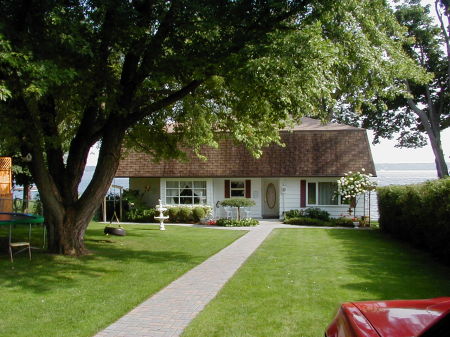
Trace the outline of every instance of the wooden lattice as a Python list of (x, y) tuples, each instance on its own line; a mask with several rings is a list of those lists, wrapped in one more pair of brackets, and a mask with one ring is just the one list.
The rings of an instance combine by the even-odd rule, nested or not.
[(12, 212), (12, 196), (11, 192), (12, 188), (12, 159), (9, 157), (0, 157), (0, 212)]
[(12, 158), (10, 157), (0, 157), (0, 170), (9, 170), (10, 172), (12, 165)]

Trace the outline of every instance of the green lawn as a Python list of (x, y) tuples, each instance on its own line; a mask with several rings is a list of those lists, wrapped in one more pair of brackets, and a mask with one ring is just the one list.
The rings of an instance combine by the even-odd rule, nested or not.
[(450, 295), (450, 269), (433, 261), (428, 255), (385, 237), (377, 231), (367, 231), (316, 229), (283, 229), (274, 231), (271, 235), (206, 308), (184, 332), (183, 337), (212, 336), (230, 337), (251, 336), (303, 336), (320, 337), (332, 319), (340, 303), (347, 301), (386, 299), (401, 299), (424, 298)]
[[(16, 255), (14, 264), (9, 263), (9, 257), (4, 250), (0, 255), (0, 336), (52, 337), (91, 336), (111, 323), (163, 287), (213, 254), (217, 252), (245, 233), (241, 231), (229, 231), (171, 226), (164, 232), (159, 231), (155, 225), (137, 225), (125, 227), (128, 232), (126, 237), (105, 237), (102, 232), (104, 225), (92, 223), (87, 231), (86, 244), (93, 254), (79, 259), (48, 255), (38, 251), (33, 251), (33, 260), (29, 261), (26, 254)], [(0, 235), (4, 237), (8, 232), (3, 228)], [(36, 227), (34, 232), (37, 237), (40, 232)], [(3, 237), (1, 246), (5, 247), (5, 241)]]

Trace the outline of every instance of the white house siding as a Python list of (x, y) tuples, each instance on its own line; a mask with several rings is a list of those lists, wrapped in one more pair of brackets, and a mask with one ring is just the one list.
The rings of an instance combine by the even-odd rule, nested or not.
[(225, 180), (251, 180), (251, 198), (255, 201), (256, 205), (250, 208), (250, 217), (255, 218), (262, 218), (261, 211), (261, 178), (234, 178), (216, 178), (212, 179), (214, 192), (213, 196), (214, 202), (214, 214), (216, 218), (225, 217), (226, 214), (222, 206), (216, 207), (217, 203), (225, 199), (225, 190), (224, 192), (225, 184)]
[(137, 190), (141, 193), (143, 193), (143, 200), (149, 207), (154, 208), (158, 204), (158, 200), (160, 197), (160, 178), (129, 178), (129, 190)]
[[(300, 181), (303, 180), (307, 182), (336, 182), (339, 177), (312, 177), (304, 178), (301, 177), (297, 178), (280, 178), (280, 192), (285, 185), (285, 193), (281, 195), (280, 206), (280, 215), (282, 215), (283, 211), (287, 211), (297, 209), (302, 209), (300, 206)], [(348, 214), (349, 205), (345, 204), (339, 205), (310, 205), (307, 203), (305, 208), (318, 207), (330, 213), (331, 217), (339, 217), (344, 214)], [(363, 196), (361, 196), (360, 200), (357, 204), (356, 211), (356, 216), (362, 216), (364, 212)]]
[[(222, 206), (217, 207), (219, 202), (225, 199), (224, 185), (225, 180), (251, 180), (251, 198), (255, 201), (256, 205), (250, 208), (250, 216), (254, 218), (262, 218), (262, 206), (264, 191), (262, 191), (262, 178), (229, 178), (226, 177), (222, 178), (130, 178), (130, 189), (135, 189), (141, 192), (147, 191), (144, 195), (144, 202), (150, 207), (155, 207), (160, 197), (164, 205), (166, 198), (165, 191), (166, 181), (170, 180), (175, 181), (207, 181), (207, 204), (212, 207), (215, 217), (219, 218), (227, 216)], [(281, 219), (284, 212), (296, 209), (301, 209), (300, 204), (300, 181), (304, 180), (307, 182), (336, 182), (339, 177), (331, 178), (327, 177), (321, 178), (270, 178), (279, 181), (279, 214)], [(343, 214), (347, 214), (349, 206), (347, 204), (339, 205), (308, 205), (307, 203), (306, 208), (313, 207), (318, 207), (327, 211), (333, 217), (338, 217)], [(363, 197), (361, 197), (356, 208), (356, 215), (361, 217), (364, 213), (364, 208)]]
[(280, 178), (280, 217), (284, 212), (295, 209), (300, 209), (300, 178)]

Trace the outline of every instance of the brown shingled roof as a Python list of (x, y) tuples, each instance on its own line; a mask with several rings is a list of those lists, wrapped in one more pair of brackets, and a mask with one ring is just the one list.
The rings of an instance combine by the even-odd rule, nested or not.
[(207, 146), (202, 153), (209, 159), (205, 162), (189, 152), (189, 162), (183, 162), (172, 160), (165, 160), (158, 163), (153, 162), (151, 156), (143, 153), (131, 152), (121, 160), (116, 177), (313, 177), (328, 177), (342, 176), (349, 171), (357, 171), (363, 168), (369, 173), (376, 174), (367, 136), (365, 129), (337, 124), (321, 125), (319, 121), (308, 119), (303, 119), (303, 123), (290, 131), (280, 131), (281, 140), (287, 146), (272, 145), (263, 149), (263, 155), (258, 159), (254, 158), (244, 146), (235, 144), (231, 139), (220, 140), (218, 150)]

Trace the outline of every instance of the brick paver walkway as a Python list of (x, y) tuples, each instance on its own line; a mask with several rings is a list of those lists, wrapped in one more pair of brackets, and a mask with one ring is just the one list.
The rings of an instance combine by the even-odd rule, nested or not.
[(276, 225), (262, 222), (260, 226), (254, 228), (248, 233), (204, 262), (188, 272), (134, 309), (114, 323), (99, 333), (94, 337), (166, 337), (179, 336), (192, 320), (216, 295), (223, 286), (264, 240)]

